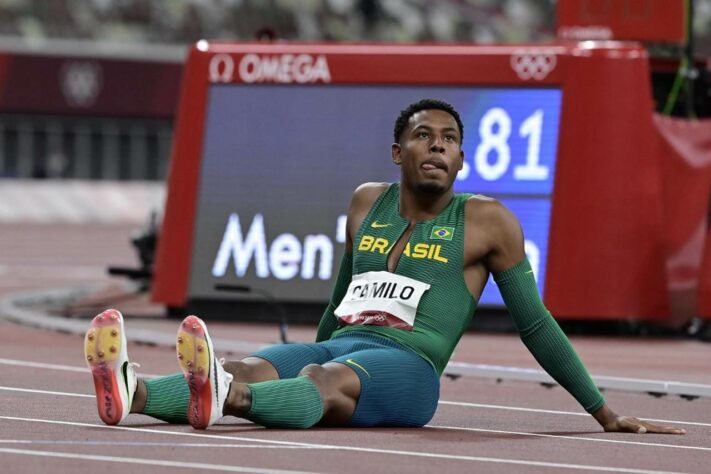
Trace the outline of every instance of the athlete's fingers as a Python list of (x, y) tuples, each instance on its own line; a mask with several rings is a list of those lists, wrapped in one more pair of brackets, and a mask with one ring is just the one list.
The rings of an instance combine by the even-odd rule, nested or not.
[(648, 433), (673, 434), (687, 434), (685, 429), (675, 427), (658, 425), (647, 422), (642, 422), (642, 424), (646, 429)]
[(642, 434), (646, 433), (669, 434), (685, 434), (686, 430), (679, 428), (667, 426), (662, 426), (640, 420), (636, 418), (623, 416), (618, 419), (618, 425), (620, 431), (631, 432)]
[(617, 424), (619, 428), (619, 431), (639, 433), (641, 434), (647, 432), (647, 428), (643, 425), (641, 421), (633, 417), (622, 416), (617, 419)]

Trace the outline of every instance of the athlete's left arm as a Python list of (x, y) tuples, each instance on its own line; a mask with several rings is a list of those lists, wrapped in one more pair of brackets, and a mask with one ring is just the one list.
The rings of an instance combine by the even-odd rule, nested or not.
[(499, 203), (493, 203), (486, 215), (487, 232), (491, 237), (491, 249), (486, 258), (487, 269), (492, 273), (523, 342), (542, 367), (562, 386), (598, 421), (605, 431), (616, 431), (684, 434), (685, 430), (669, 427), (659, 426), (630, 417), (619, 416), (608, 407), (602, 395), (593, 382), (588, 372), (566, 336), (541, 300), (532, 269), (525, 255), (523, 232), (517, 219), (509, 210)]

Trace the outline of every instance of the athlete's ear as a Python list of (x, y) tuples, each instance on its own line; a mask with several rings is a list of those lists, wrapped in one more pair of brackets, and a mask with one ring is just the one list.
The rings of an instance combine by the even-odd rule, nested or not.
[(463, 166), (464, 158), (464, 154), (462, 150), (460, 150), (460, 161), (459, 165), (458, 170), (462, 170)]
[(401, 147), (399, 143), (393, 143), (391, 146), (391, 154), (392, 160), (395, 164), (400, 165), (401, 163)]

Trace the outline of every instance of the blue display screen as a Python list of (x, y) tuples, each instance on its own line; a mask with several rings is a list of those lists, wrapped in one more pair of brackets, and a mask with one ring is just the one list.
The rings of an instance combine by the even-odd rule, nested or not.
[[(393, 164), (390, 155), (394, 122), (400, 111), (412, 102), (429, 97), (451, 102), (460, 113), (465, 126), (464, 142), (465, 166), (454, 185), (456, 191), (484, 194), (501, 200), (520, 218), (526, 238), (526, 249), (543, 293), (561, 97), (561, 92), (555, 89), (337, 85), (319, 86), (229, 84), (210, 86), (205, 127), (188, 297), (224, 299), (227, 295), (214, 289), (216, 283), (241, 284), (266, 290), (282, 301), (328, 301), (344, 249), (345, 217), (353, 190), (364, 181), (392, 182), (400, 180), (400, 168)], [(502, 305), (497, 289), (488, 285), (479, 303), (483, 305)]]
[[(465, 165), (455, 181), (455, 191), (480, 193), (500, 200), (520, 219), (525, 236), (526, 252), (535, 274), (540, 293), (544, 294), (544, 288), (551, 204), (556, 161), (561, 99), (561, 91), (552, 89), (487, 89), (479, 91), (472, 103), (464, 106), (461, 113), (463, 122), (470, 125), (463, 146), (465, 154)], [(480, 300), (480, 304), (493, 305), (504, 304), (491, 278)]]
[(552, 194), (558, 136), (561, 95), (560, 90), (544, 89), (480, 89), (470, 104), (464, 104), (461, 114), (467, 132), (464, 145), (466, 167), (458, 174), (455, 190), (491, 195), (524, 194), (546, 196)]

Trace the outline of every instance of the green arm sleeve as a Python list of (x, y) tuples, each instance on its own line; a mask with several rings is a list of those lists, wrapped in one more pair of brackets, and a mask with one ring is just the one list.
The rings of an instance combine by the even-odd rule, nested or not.
[(332, 294), (331, 299), (321, 319), (319, 324), (316, 338), (316, 342), (324, 341), (329, 339), (334, 331), (339, 327), (334, 311), (340, 303), (346, 292), (352, 278), (352, 254), (345, 252), (341, 261), (340, 268)]
[(604, 398), (593, 382), (589, 374), (568, 339), (541, 300), (528, 259), (524, 260), (508, 270), (493, 275), (506, 305), (523, 342), (542, 367), (581, 404), (588, 413), (593, 413), (604, 405)]

